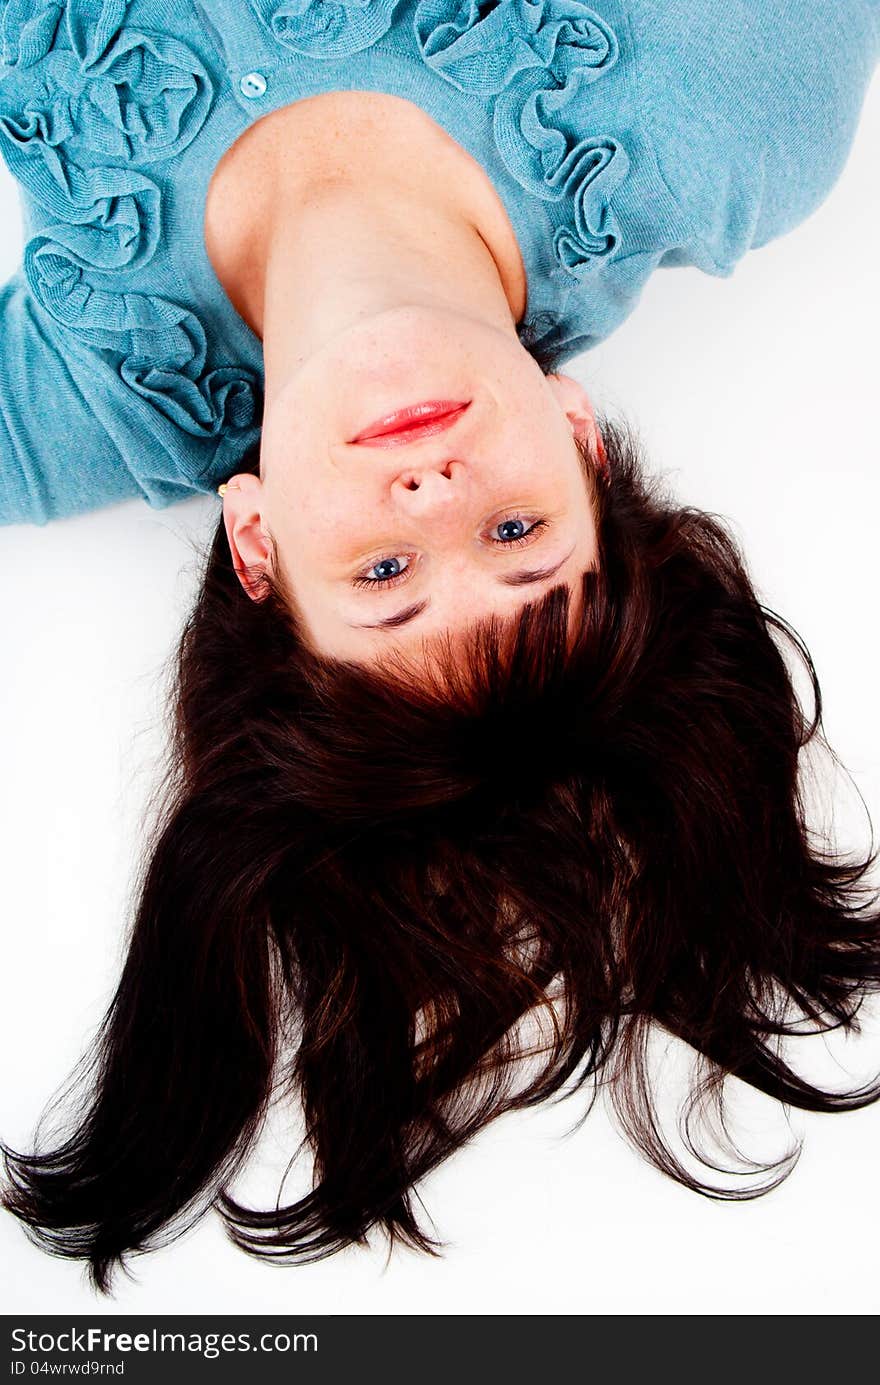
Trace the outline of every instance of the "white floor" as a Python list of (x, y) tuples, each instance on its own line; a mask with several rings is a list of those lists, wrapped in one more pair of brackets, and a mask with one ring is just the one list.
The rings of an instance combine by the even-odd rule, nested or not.
[[(138, 1284), (120, 1278), (115, 1302), (92, 1298), (79, 1265), (53, 1261), (30, 1245), (13, 1217), (0, 1215), (0, 1303), (8, 1313), (187, 1312), (806, 1314), (866, 1314), (879, 1310), (877, 1174), (880, 1167), (880, 1105), (841, 1117), (791, 1113), (792, 1129), (805, 1137), (804, 1156), (789, 1181), (768, 1198), (740, 1205), (711, 1202), (675, 1186), (631, 1154), (599, 1107), (569, 1140), (558, 1138), (578, 1113), (569, 1106), (498, 1122), (430, 1179), (422, 1195), (448, 1250), (440, 1261), (398, 1252), (386, 1270), (384, 1245), (294, 1270), (254, 1263), (227, 1243), (213, 1215), (175, 1245), (134, 1263)], [(834, 816), (841, 845), (867, 846), (870, 810), (880, 835), (878, 560), (880, 513), (880, 246), (880, 77), (877, 73), (847, 168), (828, 201), (796, 232), (747, 258), (728, 281), (681, 270), (655, 275), (632, 319), (603, 347), (569, 365), (605, 412), (625, 414), (638, 425), (654, 465), (668, 474), (683, 501), (729, 516), (745, 546), (761, 598), (793, 623), (813, 654), (825, 698), (825, 732), (852, 780), (839, 776)], [(138, 826), (161, 748), (161, 670), (193, 594), (193, 545), (211, 535), (218, 510), (211, 498), (196, 498), (162, 514), (137, 501), (40, 530), (10, 529), (0, 537), (4, 674), (0, 687), (5, 787), (2, 803), (3, 934), (0, 1033), (5, 1062), (0, 1136), (20, 1148), (101, 1018), (115, 982)], [(21, 251), (15, 187), (0, 165), (0, 278), (16, 267)], [(849, 1072), (863, 1078), (880, 1070), (880, 1019), (860, 1045), (847, 1045)], [(843, 1086), (848, 1077), (816, 1041), (794, 1057), (803, 1070)]]

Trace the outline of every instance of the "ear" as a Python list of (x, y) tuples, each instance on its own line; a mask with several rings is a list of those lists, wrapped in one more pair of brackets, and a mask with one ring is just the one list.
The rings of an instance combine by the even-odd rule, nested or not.
[(546, 378), (561, 407), (566, 414), (572, 427), (573, 434), (586, 443), (604, 467), (606, 462), (604, 445), (597, 425), (592, 403), (585, 389), (571, 377), (563, 374), (549, 373)]
[(262, 600), (266, 593), (260, 577), (271, 569), (271, 550), (268, 533), (262, 520), (262, 483), (258, 477), (248, 472), (234, 475), (226, 485), (223, 501), (223, 516), (234, 567), (240, 582), (247, 595), (256, 601)]

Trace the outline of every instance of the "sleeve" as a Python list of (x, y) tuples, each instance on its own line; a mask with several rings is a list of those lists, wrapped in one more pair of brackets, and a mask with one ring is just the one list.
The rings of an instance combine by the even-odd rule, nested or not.
[(32, 523), (41, 524), (140, 494), (141, 490), (89, 402), (87, 373), (57, 339), (51, 322), (32, 300), (22, 270), (0, 289), (0, 524)]
[(868, 86), (880, 58), (880, 0), (737, 0), (679, 0), (672, 6), (652, 0), (634, 0), (630, 16), (638, 59), (638, 78), (647, 128), (661, 175), (682, 211), (689, 231), (659, 261), (664, 265), (693, 265), (712, 274), (729, 275), (742, 255), (795, 228), (824, 202), (843, 170), (853, 142)]

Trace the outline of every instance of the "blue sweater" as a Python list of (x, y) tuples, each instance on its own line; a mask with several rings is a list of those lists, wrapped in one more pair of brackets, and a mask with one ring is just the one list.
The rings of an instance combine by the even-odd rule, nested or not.
[(232, 307), (207, 257), (201, 225), (209, 178), (226, 150), (257, 118), (306, 96), (341, 89), (384, 91), (415, 103), (483, 165), (507, 211), (523, 253), (528, 283), (527, 317), (542, 324), (541, 344), (564, 361), (607, 337), (632, 310), (648, 277), (658, 267), (689, 265), (727, 276), (743, 254), (794, 227), (824, 200), (843, 168), (880, 49), (880, 0), (599, 0), (589, 7), (578, 0), (131, 0), (0, 0), (0, 151), (20, 186), (25, 242), (23, 265), (0, 294), (0, 523), (44, 522), (139, 494), (158, 507), (227, 479), (259, 436), (263, 380), (261, 343)]

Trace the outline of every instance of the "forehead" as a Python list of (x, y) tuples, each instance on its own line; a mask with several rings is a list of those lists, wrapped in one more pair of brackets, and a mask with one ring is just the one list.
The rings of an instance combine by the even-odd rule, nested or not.
[(521, 600), (515, 610), (507, 614), (491, 614), (458, 626), (420, 633), (415, 627), (407, 640), (407, 631), (364, 632), (375, 636), (371, 651), (359, 661), (403, 683), (411, 682), (420, 687), (434, 683), (444, 686), (448, 677), (460, 686), (462, 678), (487, 659), (501, 662), (511, 657), (523, 635), (524, 623), (533, 632), (539, 629), (543, 640), (549, 627), (565, 620), (568, 648), (572, 647), (581, 628), (584, 605), (582, 572), (568, 583), (557, 583), (529, 599)]

